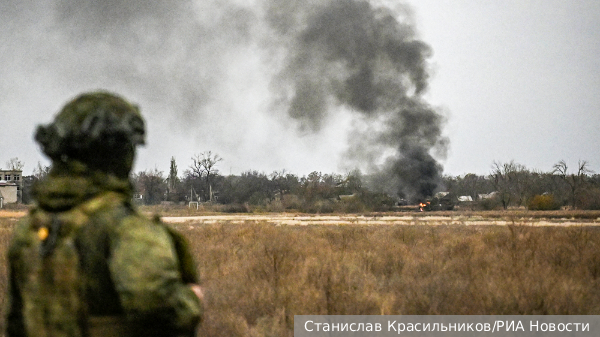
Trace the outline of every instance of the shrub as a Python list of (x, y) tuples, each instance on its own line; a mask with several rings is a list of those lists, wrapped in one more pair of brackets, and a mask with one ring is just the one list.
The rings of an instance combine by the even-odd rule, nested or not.
[(556, 210), (560, 209), (560, 204), (556, 200), (552, 194), (546, 194), (542, 195), (536, 195), (529, 201), (528, 206), (528, 210)]
[(297, 195), (293, 194), (285, 194), (282, 199), (282, 203), (283, 207), (287, 210), (300, 210), (302, 207), (302, 201)]
[(234, 203), (232, 204), (228, 204), (221, 207), (220, 211), (224, 213), (246, 213), (250, 212), (249, 206), (245, 204), (240, 204)]
[(344, 200), (340, 201), (335, 204), (335, 211), (337, 212), (348, 213), (360, 213), (365, 211), (365, 205), (357, 198), (353, 198), (349, 200)]
[(360, 199), (368, 210), (377, 212), (382, 211), (388, 211), (393, 208), (395, 204), (395, 200), (386, 194), (384, 193), (372, 193), (366, 192), (361, 195)]
[(484, 199), (478, 202), (478, 205), (480, 209), (485, 210), (497, 210), (502, 209), (502, 205), (500, 199), (497, 197), (492, 197), (494, 198), (490, 198)]
[(300, 210), (305, 213), (311, 213), (315, 214), (326, 213), (330, 213), (334, 212), (334, 206), (332, 201), (322, 199), (318, 199), (313, 201), (305, 201)]

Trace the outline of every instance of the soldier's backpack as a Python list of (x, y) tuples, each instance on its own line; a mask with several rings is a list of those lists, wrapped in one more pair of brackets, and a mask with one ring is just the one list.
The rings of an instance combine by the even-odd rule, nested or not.
[(79, 228), (86, 224), (88, 216), (81, 207), (76, 207), (67, 211), (61, 212), (47, 212), (40, 209), (34, 209), (30, 214), (29, 230), (25, 237), (27, 244), (19, 250), (22, 255), (12, 268), (22, 270), (15, 270), (15, 274), (24, 279), (16, 280), (22, 288), (19, 292), (21, 296), (23, 316), (23, 324), (29, 335), (60, 337), (73, 337), (86, 336), (87, 319), (82, 280), (80, 276), (79, 257), (75, 242), (75, 235)]
[[(25, 235), (25, 246), (21, 247), (19, 261), (11, 268), (21, 268), (14, 273), (23, 278), (19, 280), (22, 307), (24, 320), (23, 324), (30, 336), (65, 337), (89, 337), (90, 322), (85, 301), (84, 284), (80, 268), (80, 259), (85, 248), (78, 245), (77, 238), (82, 228), (90, 223), (90, 219), (99, 208), (110, 208), (109, 219), (102, 219), (117, 224), (133, 212), (122, 206), (123, 198), (116, 194), (109, 193), (90, 200), (68, 210), (60, 212), (48, 212), (38, 208), (30, 212), (28, 230)], [(185, 238), (169, 227), (165, 226), (171, 237), (180, 262), (181, 273), (184, 283), (198, 283), (198, 277)], [(164, 226), (160, 221), (155, 221), (156, 225)]]

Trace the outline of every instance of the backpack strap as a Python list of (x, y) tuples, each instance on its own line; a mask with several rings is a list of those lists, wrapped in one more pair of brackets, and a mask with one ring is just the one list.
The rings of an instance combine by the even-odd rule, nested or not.
[(40, 252), (40, 256), (43, 258), (47, 257), (52, 254), (56, 246), (58, 239), (59, 234), (61, 231), (62, 223), (57, 215), (53, 214), (51, 217), (50, 229), (48, 231), (45, 226), (38, 230), (38, 236), (41, 240)]
[[(161, 222), (159, 222), (167, 231), (169, 234), (173, 243), (179, 263), (179, 267), (183, 283), (199, 284), (200, 282), (193, 256), (192, 256), (189, 244), (182, 234), (173, 228)], [(155, 221), (158, 221), (155, 217)]]

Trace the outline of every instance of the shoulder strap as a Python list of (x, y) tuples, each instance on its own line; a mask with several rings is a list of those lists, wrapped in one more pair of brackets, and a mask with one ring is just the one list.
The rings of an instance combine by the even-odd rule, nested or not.
[(192, 283), (197, 284), (200, 282), (193, 256), (192, 256), (188, 242), (182, 234), (173, 228), (165, 224), (157, 217), (155, 217), (154, 221), (166, 229), (170, 236), (177, 254), (181, 276), (184, 283)]

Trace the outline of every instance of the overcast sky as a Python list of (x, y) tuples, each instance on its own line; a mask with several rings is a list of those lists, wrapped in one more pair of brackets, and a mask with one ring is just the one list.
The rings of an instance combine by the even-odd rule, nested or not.
[[(279, 111), (277, 96), (273, 94), (280, 62), (292, 40), (274, 34), (264, 22), (269, 1), (193, 1), (192, 5), (173, 8), (169, 0), (156, 1), (151, 10), (133, 1), (113, 0), (115, 7), (126, 6), (126, 11), (107, 8), (99, 0), (83, 5), (74, 0), (35, 2), (4, 0), (0, 3), (0, 115), (3, 127), (0, 136), (0, 168), (13, 156), (25, 162), (24, 174), (30, 174), (38, 162), (47, 163), (32, 137), (36, 124), (48, 123), (67, 101), (82, 92), (97, 89), (113, 91), (140, 105), (148, 126), (147, 146), (140, 151), (135, 170), (154, 169), (168, 171), (170, 157), (175, 156), (181, 174), (190, 164), (192, 155), (210, 150), (224, 159), (219, 165), (222, 175), (253, 169), (267, 173), (281, 169), (302, 175), (314, 171), (345, 173), (357, 163), (344, 160), (353, 134), (363, 120), (347, 106), (332, 107), (318, 129), (307, 130), (295, 119)], [(400, 1), (372, 1), (373, 8), (384, 5), (395, 12), (400, 23), (411, 23), (417, 38), (431, 47), (429, 87), (422, 97), (446, 120), (442, 133), (450, 141), (446, 152), (430, 150), (443, 166), (445, 174), (460, 175), (467, 173), (488, 174), (494, 161), (505, 162), (513, 160), (530, 168), (550, 172), (554, 163), (564, 159), (573, 169), (579, 160), (588, 160), (591, 169), (600, 173), (600, 33), (600, 2), (593, 0), (489, 0), (424, 0), (408, 2), (413, 14), (408, 16)], [(310, 14), (310, 6), (319, 1), (278, 2), (276, 10)], [(297, 10), (298, 2), (307, 7)]]

